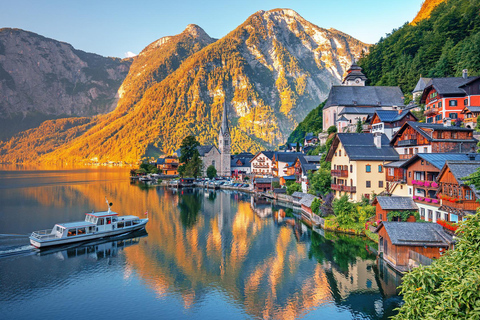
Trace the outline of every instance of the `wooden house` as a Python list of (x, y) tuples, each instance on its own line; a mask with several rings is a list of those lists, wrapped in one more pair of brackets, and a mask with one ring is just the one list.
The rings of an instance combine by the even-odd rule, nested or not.
[(441, 153), (445, 152), (456, 153), (460, 153), (475, 152), (477, 140), (473, 138), (473, 130), (468, 128), (463, 128), (449, 125), (448, 123), (443, 124), (430, 124), (415, 122), (406, 122), (393, 137), (390, 143), (398, 153), (401, 159), (408, 159), (419, 153)]
[(453, 249), (454, 243), (453, 236), (445, 231), (441, 225), (433, 223), (409, 222), (383, 222), (375, 229), (379, 236), (378, 252), (388, 264), (398, 271), (403, 272), (410, 270), (413, 261), (422, 264), (422, 260), (437, 259), (448, 249)]
[[(372, 203), (376, 208), (376, 221), (388, 221), (388, 213), (395, 211), (418, 211), (418, 207), (413, 201), (411, 197), (385, 196), (377, 196)], [(407, 222), (415, 222), (416, 220), (415, 216), (411, 215), (407, 218)], [(401, 221), (398, 217), (394, 217), (391, 221)]]
[(461, 112), (460, 113), (464, 118), (463, 122), (464, 122), (465, 127), (468, 128), (475, 129), (477, 125), (477, 119), (480, 115), (480, 107), (480, 103), (476, 106), (465, 106)]
[(275, 182), (279, 183), (279, 179), (277, 178), (262, 178), (256, 177), (253, 183), (255, 192), (262, 192), (273, 191), (273, 185)]
[(408, 121), (418, 121), (414, 114), (409, 110), (377, 110), (374, 114), (370, 120), (370, 133), (384, 133), (390, 141), (394, 134)]
[(473, 154), (471, 161), (446, 161), (437, 179), (439, 183), (439, 189), (438, 196), (441, 200), (442, 204), (440, 209), (448, 213), (448, 217), (447, 221), (454, 222), (462, 221), (468, 214), (474, 214), (479, 206), (479, 202), (475, 202), (480, 198), (480, 191), (474, 185), (468, 184), (462, 179), (477, 171), (480, 167), (480, 161), (472, 160), (476, 158)]
[(162, 170), (162, 174), (169, 176), (174, 176), (178, 175), (178, 171), (179, 161), (178, 157), (177, 157), (169, 156), (171, 157), (160, 158), (157, 160), (156, 165), (158, 169)]

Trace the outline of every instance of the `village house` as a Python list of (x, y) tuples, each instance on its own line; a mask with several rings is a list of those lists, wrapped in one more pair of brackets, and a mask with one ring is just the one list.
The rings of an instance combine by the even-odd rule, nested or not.
[(419, 153), (438, 153), (449, 152), (460, 153), (475, 152), (477, 141), (473, 136), (473, 130), (471, 129), (454, 126), (447, 122), (444, 124), (429, 124), (409, 121), (403, 125), (393, 137), (390, 143), (400, 155), (400, 159), (408, 159)]
[(275, 151), (261, 151), (256, 154), (250, 161), (251, 165), (251, 173), (256, 176), (272, 176), (272, 161)]
[(409, 222), (388, 222), (384, 221), (378, 226), (375, 232), (379, 234), (378, 252), (389, 265), (400, 272), (405, 272), (416, 266), (423, 261), (431, 259), (437, 259), (445, 253), (449, 249), (453, 249), (454, 245), (453, 235), (445, 231), (441, 225), (433, 223)]
[(173, 176), (178, 175), (178, 170), (179, 162), (178, 157), (170, 156), (166, 157), (157, 159), (156, 165), (158, 169), (162, 170), (162, 174), (166, 175), (170, 175)]
[(404, 187), (408, 190), (408, 194), (413, 200), (419, 208), (420, 217), (422, 220), (435, 222), (438, 220), (448, 220), (448, 216), (447, 212), (441, 209), (442, 201), (438, 198), (437, 194), (439, 186), (437, 179), (441, 170), (447, 161), (459, 161), (480, 160), (480, 154), (448, 153), (421, 153), (404, 162), (401, 169), (405, 171)]
[(287, 171), (289, 167), (293, 167), (294, 164), (298, 156), (304, 157), (304, 154), (300, 152), (274, 152), (272, 159), (272, 172), (273, 176), (280, 177), (284, 177), (288, 175)]
[(384, 165), (385, 171), (386, 187), (385, 189), (386, 193), (391, 194), (397, 196), (409, 196), (407, 187), (406, 182), (406, 171), (403, 165), (407, 160), (398, 160), (400, 161), (395, 161), (388, 163)]
[(417, 98), (421, 97), (425, 88), (431, 80), (433, 78), (428, 78), (420, 77), (418, 82), (417, 82), (416, 86), (412, 92), (413, 99), (415, 102)]
[(206, 171), (207, 169), (210, 165), (214, 166), (217, 171), (218, 172), (216, 173), (220, 175), (221, 169), (221, 156), (220, 152), (216, 146), (214, 145), (207, 145), (205, 146), (198, 146), (197, 149), (199, 153), (200, 158), (202, 161), (202, 176), (206, 176)]
[(412, 112), (408, 110), (402, 110), (380, 110), (376, 111), (370, 120), (370, 133), (384, 133), (390, 141), (394, 134), (408, 121), (416, 121), (418, 120)]
[(358, 133), (339, 133), (335, 137), (325, 160), (331, 162), (331, 172), (333, 179), (331, 187), (337, 199), (346, 194), (351, 201), (360, 202), (363, 196), (370, 198), (372, 193), (379, 194), (385, 190), (385, 180), (384, 165), (392, 161), (397, 161), (399, 158), (397, 153), (393, 147), (389, 144), (389, 140), (384, 134)]
[(279, 179), (277, 178), (265, 178), (255, 177), (253, 183), (255, 192), (262, 192), (273, 191), (273, 186), (275, 183), (279, 183)]
[(231, 172), (231, 176), (237, 177), (241, 177), (252, 174), (251, 173), (251, 165), (250, 160), (252, 160), (254, 156), (253, 154), (249, 153), (239, 153), (241, 154), (231, 155), (231, 166), (230, 164)]
[(440, 172), (437, 179), (439, 186), (438, 196), (442, 203), (440, 209), (448, 214), (443, 219), (450, 222), (462, 221), (469, 215), (475, 213), (479, 205), (477, 201), (480, 197), (480, 191), (473, 184), (469, 184), (463, 179), (480, 169), (480, 160), (475, 160), (477, 155), (472, 154), (469, 161), (447, 161)]
[(317, 136), (314, 135), (313, 132), (310, 132), (306, 134), (304, 140), (304, 146), (309, 146), (316, 145), (318, 142), (319, 141)]
[(354, 132), (358, 121), (365, 121), (368, 116), (373, 116), (374, 112), (378, 110), (388, 110), (401, 109), (404, 107), (403, 94), (399, 87), (371, 86), (365, 86), (366, 77), (361, 71), (362, 69), (354, 62), (347, 72), (342, 85), (338, 86), (332, 86), (325, 104), (323, 108), (323, 130), (325, 131), (331, 126), (336, 126), (339, 132)]
[(480, 106), (480, 90), (479, 85), (480, 81), (480, 77), (468, 77), (467, 70), (463, 70), (463, 77), (432, 78), (424, 89), (421, 98), (421, 103), (425, 104), (425, 109), (424, 114), (426, 117), (426, 123), (442, 123), (444, 118), (449, 118), (453, 120), (459, 119), (462, 120), (461, 112), (465, 106)]
[[(411, 197), (385, 196), (377, 196), (372, 203), (376, 208), (376, 221), (388, 221), (388, 214), (392, 212), (413, 211), (418, 211), (418, 207), (413, 201)], [(415, 222), (416, 220), (415, 216), (410, 215), (405, 222)], [(401, 221), (399, 217), (392, 217), (391, 221)]]
[(286, 171), (290, 175), (294, 175), (296, 183), (299, 183), (302, 187), (302, 192), (307, 193), (309, 184), (308, 177), (309, 172), (316, 172), (320, 166), (320, 162), (321, 156), (298, 156), (293, 166)]
[(479, 102), (479, 106), (465, 106), (461, 112), (459, 113), (464, 117), (463, 121), (466, 128), (475, 129), (477, 125), (477, 119), (480, 115), (480, 104)]

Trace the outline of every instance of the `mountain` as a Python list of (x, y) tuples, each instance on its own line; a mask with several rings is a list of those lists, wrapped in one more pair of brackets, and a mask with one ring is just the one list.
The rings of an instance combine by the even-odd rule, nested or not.
[(425, 0), (422, 4), (421, 8), (414, 19), (412, 20), (411, 24), (414, 25), (418, 24), (421, 20), (428, 19), (430, 16), (432, 11), (441, 3), (445, 1), (446, 0)]
[(480, 14), (480, 2), (467, 0), (450, 0), (441, 3), (431, 12), (430, 18), (419, 21), (416, 25), (406, 24), (386, 37), (370, 48), (369, 54), (358, 62), (369, 81), (369, 85), (383, 85), (390, 86), (399, 85), (406, 96), (410, 95), (420, 77), (435, 77), (462, 76), (462, 69), (468, 69), (469, 75), (480, 75)]
[(67, 43), (61, 42), (19, 29), (2, 28), (0, 32), (0, 105), (0, 139), (4, 139), (19, 131), (38, 126), (43, 120), (69, 116), (89, 116), (111, 112), (116, 106), (117, 98), (117, 91), (128, 73), (131, 61), (104, 57), (98, 55), (77, 50)]
[[(137, 94), (136, 88), (141, 86), (132, 86), (131, 102), (123, 106), (121, 100), (117, 109), (109, 115), (109, 120), (98, 125), (77, 139), (46, 156), (44, 160), (65, 159), (95, 159), (99, 161), (136, 161), (142, 156), (155, 156), (163, 153), (168, 154), (177, 148), (185, 136), (193, 133), (202, 144), (216, 143), (223, 107), (227, 107), (232, 130), (232, 151), (257, 151), (261, 148), (274, 146), (283, 143), (296, 125), (311, 110), (325, 99), (332, 84), (338, 84), (344, 72), (356, 57), (368, 49), (367, 45), (337, 30), (320, 28), (308, 22), (292, 10), (278, 9), (269, 11), (260, 11), (249, 17), (245, 22), (222, 39), (213, 42), (184, 60), (177, 69), (160, 81), (152, 81), (148, 89)], [(161, 49), (153, 43), (144, 50), (152, 52)], [(127, 80), (136, 73), (135, 59)], [(203, 39), (207, 39), (204, 32), (199, 32)], [(146, 59), (146, 66), (151, 63)]]

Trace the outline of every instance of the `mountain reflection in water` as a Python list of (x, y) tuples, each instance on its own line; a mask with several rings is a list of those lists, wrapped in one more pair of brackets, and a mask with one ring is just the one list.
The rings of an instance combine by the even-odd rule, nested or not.
[[(148, 210), (150, 220), (147, 226), (148, 236), (104, 242), (93, 248), (88, 246), (61, 250), (53, 253), (0, 259), (0, 309), (8, 305), (6, 314), (12, 317), (39, 315), (38, 310), (28, 305), (38, 305), (20, 298), (28, 296), (43, 303), (40, 309), (44, 311), (53, 306), (59, 310), (80, 310), (86, 306), (95, 306), (93, 299), (100, 293), (115, 296), (117, 304), (134, 305), (132, 312), (99, 308), (97, 316), (157, 318), (216, 318), (223, 315), (232, 318), (271, 318), (330, 317), (334, 319), (387, 319), (401, 302), (396, 290), (400, 279), (376, 260), (375, 243), (358, 237), (313, 231), (300, 222), (295, 211), (248, 195), (231, 191), (212, 191), (197, 189), (174, 190), (129, 183), (122, 179), (101, 179), (102, 172), (92, 172), (95, 178), (82, 177), (82, 183), (67, 183), (42, 185), (40, 178), (33, 186), (14, 188), (4, 187), (0, 200), (8, 205), (2, 208), (0, 233), (27, 233), (34, 229), (48, 228), (57, 222), (83, 219), (81, 213), (104, 207), (103, 195), (108, 195), (118, 213), (139, 215)], [(89, 286), (95, 290), (84, 298), (79, 293), (72, 306), (69, 288), (74, 287), (76, 283), (82, 283), (80, 293), (86, 293)], [(23, 199), (22, 205), (16, 205), (15, 199)], [(48, 300), (40, 295), (54, 296)], [(33, 207), (38, 214), (31, 216)]]

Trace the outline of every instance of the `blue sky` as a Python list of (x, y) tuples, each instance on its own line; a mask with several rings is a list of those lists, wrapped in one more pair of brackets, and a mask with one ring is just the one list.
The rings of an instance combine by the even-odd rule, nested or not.
[(323, 28), (335, 28), (367, 43), (374, 43), (387, 33), (413, 19), (421, 6), (422, 0), (362, 0), (352, 1), (348, 0), (312, 1), (293, 0), (287, 1), (254, 0), (234, 1), (204, 0), (137, 1), (67, 0), (0, 0), (0, 28), (7, 27), (24, 29), (51, 38), (69, 43), (78, 49), (106, 56), (124, 57), (127, 52), (138, 53), (146, 46), (160, 37), (181, 33), (190, 22), (199, 25), (212, 37), (221, 38), (234, 29), (258, 10), (268, 10), (276, 8), (289, 8), (296, 11), (307, 20)]

